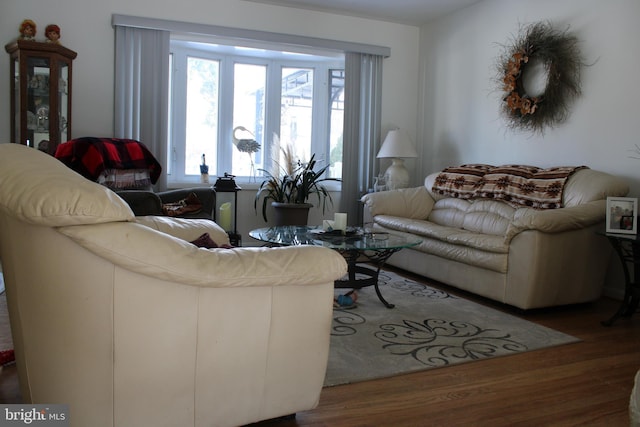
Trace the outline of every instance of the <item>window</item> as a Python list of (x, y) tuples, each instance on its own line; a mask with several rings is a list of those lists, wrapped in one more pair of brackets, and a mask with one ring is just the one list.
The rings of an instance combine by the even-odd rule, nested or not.
[[(203, 154), (212, 176), (227, 172), (237, 176), (236, 181), (247, 182), (261, 176), (261, 169), (273, 170), (273, 159), (279, 159), (280, 152), (273, 142), (273, 135), (278, 134), (281, 145), (291, 144), (298, 158), (305, 161), (314, 153), (321, 164), (331, 163), (330, 176), (341, 178), (344, 92), (344, 56), (313, 53), (297, 53), (173, 39), (171, 43), (171, 61), (170, 131), (168, 181), (173, 184), (199, 182)], [(239, 139), (253, 139), (261, 146), (255, 151), (241, 151), (232, 142)]]

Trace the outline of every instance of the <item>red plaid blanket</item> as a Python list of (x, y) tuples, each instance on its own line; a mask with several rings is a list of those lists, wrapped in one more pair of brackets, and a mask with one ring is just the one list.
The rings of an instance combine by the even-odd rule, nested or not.
[(104, 170), (111, 169), (148, 169), (152, 183), (156, 183), (161, 173), (162, 168), (150, 151), (139, 141), (129, 139), (82, 137), (58, 145), (55, 156), (67, 166), (92, 181), (96, 181)]

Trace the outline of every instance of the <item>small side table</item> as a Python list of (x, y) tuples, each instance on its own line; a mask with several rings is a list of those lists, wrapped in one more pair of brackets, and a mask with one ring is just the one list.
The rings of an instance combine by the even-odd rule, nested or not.
[[(608, 233), (603, 233), (607, 238), (617, 254), (622, 264), (625, 281), (625, 294), (620, 306), (616, 313), (609, 319), (601, 322), (603, 326), (611, 326), (619, 317), (629, 317), (633, 315), (638, 308), (640, 301), (640, 263), (640, 237), (635, 235)], [(633, 267), (633, 281), (629, 269), (630, 265)]]

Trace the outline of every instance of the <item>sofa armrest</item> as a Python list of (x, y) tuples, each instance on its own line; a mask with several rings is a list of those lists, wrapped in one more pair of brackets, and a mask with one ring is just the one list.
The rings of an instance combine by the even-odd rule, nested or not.
[(380, 215), (388, 215), (414, 219), (426, 219), (429, 215), (433, 207), (435, 202), (424, 186), (411, 188), (387, 191), (366, 194), (360, 199), (373, 216)]
[(165, 281), (194, 286), (209, 287), (285, 286), (298, 285), (312, 285), (332, 282), (347, 273), (346, 260), (336, 251), (319, 246), (296, 246), (275, 248), (255, 247), (224, 249), (209, 249), (199, 248), (189, 242), (155, 230), (144, 225), (130, 222), (115, 222), (97, 225), (58, 227), (58, 231), (88, 250), (120, 267), (133, 272)]
[(596, 224), (605, 220), (606, 212), (606, 200), (597, 200), (576, 206), (557, 209), (538, 210), (526, 208), (517, 210), (514, 219), (510, 225), (506, 236), (512, 237), (522, 231), (527, 230), (536, 230), (547, 233), (556, 233), (584, 228)]

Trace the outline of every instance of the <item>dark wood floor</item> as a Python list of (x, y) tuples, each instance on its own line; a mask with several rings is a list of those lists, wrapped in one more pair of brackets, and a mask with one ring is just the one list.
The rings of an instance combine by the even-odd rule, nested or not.
[[(308, 426), (585, 426), (629, 426), (628, 403), (635, 373), (640, 369), (640, 313), (629, 319), (621, 319), (611, 327), (601, 327), (600, 321), (607, 318), (617, 309), (619, 302), (604, 297), (596, 303), (561, 308), (523, 312), (444, 287), (448, 291), (580, 338), (581, 342), (547, 349), (389, 378), (323, 389), (319, 406), (314, 410), (298, 413), (295, 420), (266, 421), (255, 426), (275, 427)], [(0, 403), (20, 403), (15, 366), (9, 366), (0, 375)]]
[(640, 368), (640, 313), (629, 319), (621, 319), (611, 327), (601, 327), (600, 321), (609, 317), (618, 309), (619, 301), (604, 298), (592, 304), (526, 312), (507, 307), (443, 286), (447, 291), (476, 301), (580, 338), (579, 343), (384, 379), (322, 389), (320, 405), (314, 410), (298, 413), (295, 420), (264, 422), (253, 426), (286, 427), (297, 426), (500, 426), (629, 426), (628, 405), (635, 374)]

